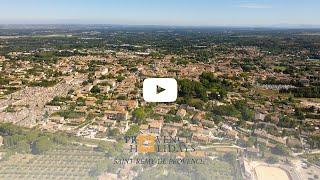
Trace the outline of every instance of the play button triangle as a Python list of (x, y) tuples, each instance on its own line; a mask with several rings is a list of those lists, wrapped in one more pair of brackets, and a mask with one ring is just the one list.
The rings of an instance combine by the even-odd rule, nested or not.
[(157, 85), (157, 94), (158, 94), (166, 90), (166, 89), (163, 88)]

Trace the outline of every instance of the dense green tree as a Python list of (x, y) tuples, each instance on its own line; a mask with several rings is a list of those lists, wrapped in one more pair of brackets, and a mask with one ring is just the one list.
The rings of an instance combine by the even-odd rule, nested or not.
[(21, 140), (23, 141), (19, 141), (14, 148), (18, 153), (30, 153), (31, 151), (30, 144), (25, 140)]
[(275, 164), (279, 162), (279, 159), (275, 156), (271, 156), (267, 158), (266, 161), (267, 163), (271, 164)]
[(131, 125), (129, 130), (126, 132), (126, 136), (137, 136), (140, 132), (140, 130), (139, 125), (133, 124), (135, 125)]
[(145, 110), (144, 112), (144, 107), (140, 107), (142, 108), (138, 108), (133, 111), (133, 112), (134, 119), (135, 117), (138, 123), (143, 123), (145, 121), (146, 115)]
[(90, 91), (91, 93), (96, 94), (100, 93), (101, 90), (100, 90), (99, 86), (95, 85), (95, 87), (94, 85)]
[(277, 144), (274, 148), (271, 149), (271, 152), (277, 155), (284, 156), (288, 156), (290, 151), (289, 150), (287, 147), (281, 144)]
[(32, 151), (35, 154), (41, 154), (51, 149), (52, 147), (53, 149), (53, 143), (50, 139), (50, 138), (46, 136), (42, 136), (33, 144)]

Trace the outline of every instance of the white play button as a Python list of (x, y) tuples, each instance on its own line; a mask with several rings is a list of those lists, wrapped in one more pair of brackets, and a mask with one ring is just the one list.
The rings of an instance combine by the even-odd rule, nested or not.
[(176, 101), (177, 97), (177, 82), (175, 79), (171, 78), (149, 78), (144, 80), (143, 85), (143, 97), (145, 101), (150, 102), (172, 102)]

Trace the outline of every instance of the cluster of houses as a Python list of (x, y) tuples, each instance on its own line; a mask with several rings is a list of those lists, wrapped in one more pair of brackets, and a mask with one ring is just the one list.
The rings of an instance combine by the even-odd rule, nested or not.
[[(215, 72), (215, 75), (223, 77), (238, 78), (239, 83), (249, 83), (254, 84), (257, 78), (264, 80), (268, 77), (275, 77), (277, 81), (285, 82), (294, 80), (287, 74), (275, 72), (271, 69), (262, 69), (259, 74), (249, 72), (245, 75), (241, 66), (234, 66), (234, 59), (240, 58), (255, 58), (268, 53), (259, 51), (256, 47), (239, 47), (234, 51), (247, 51), (245, 54), (230, 52), (229, 54), (217, 55), (216, 60), (211, 63), (197, 62), (199, 63), (174, 64), (173, 62), (178, 56), (169, 55), (154, 60), (149, 54), (139, 53), (118, 52), (114, 55), (94, 56), (74, 56), (61, 58), (57, 63), (44, 66), (36, 62), (22, 61), (18, 60), (8, 65), (4, 71), (9, 82), (7, 86), (1, 86), (0, 93), (4, 93), (3, 87), (8, 89), (13, 87), (22, 89), (26, 87), (26, 82), (34, 82), (46, 80), (51, 81), (55, 80), (67, 84), (69, 88), (65, 89), (66, 92), (58, 94), (57, 97), (61, 96), (66, 99), (57, 103), (52, 97), (44, 99), (45, 105), (41, 108), (43, 117), (38, 122), (43, 129), (53, 131), (64, 130), (73, 132), (80, 135), (88, 135), (90, 131), (104, 133), (111, 129), (119, 129), (120, 133), (125, 133), (133, 123), (132, 112), (137, 108), (147, 104), (141, 100), (141, 89), (140, 84), (145, 77), (180, 77), (198, 80), (199, 75), (203, 72)], [(206, 112), (187, 105), (174, 104), (157, 104), (152, 110), (157, 117), (146, 119), (146, 123), (140, 125), (140, 133), (152, 133), (162, 135), (182, 136), (191, 135), (194, 141), (205, 143), (223, 139), (227, 139), (235, 142), (239, 140), (246, 141), (250, 135), (256, 136), (268, 146), (272, 147), (275, 143), (286, 144), (292, 144), (297, 147), (299, 143), (296, 139), (279, 137), (258, 129), (252, 130), (234, 125), (239, 121), (234, 117), (223, 117), (224, 121), (218, 124), (206, 118)], [(262, 98), (254, 92), (249, 92), (248, 97), (253, 101), (248, 101), (248, 107), (254, 111), (254, 121), (245, 121), (247, 127), (258, 123), (266, 121), (268, 115), (268, 121), (276, 125), (280, 117), (270, 111), (274, 111), (288, 115), (294, 114), (294, 107), (286, 104), (274, 104), (275, 97), (270, 96), (266, 103), (254, 103)], [(165, 116), (172, 110), (176, 111), (175, 116), (180, 117), (179, 121), (167, 122)], [(228, 94), (226, 103), (243, 98), (240, 93), (233, 92)], [(311, 77), (306, 78), (295, 77), (303, 84), (307, 86)], [(0, 62), (5, 61), (5, 57), (0, 57)], [(49, 74), (56, 71), (56, 77)], [(225, 105), (219, 102), (215, 105)], [(314, 73), (312, 78), (317, 77)], [(268, 86), (264, 89), (273, 88)], [(77, 129), (82, 126), (86, 128)], [(283, 88), (278, 86), (274, 88)], [(318, 122), (309, 122), (314, 124)]]

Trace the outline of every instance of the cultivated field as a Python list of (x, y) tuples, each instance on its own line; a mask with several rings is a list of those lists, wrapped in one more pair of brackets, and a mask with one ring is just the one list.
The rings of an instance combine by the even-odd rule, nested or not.
[(89, 148), (81, 146), (69, 146), (65, 147), (60, 147), (46, 153), (42, 155), (12, 155), (8, 161), (0, 162), (0, 179), (91, 179), (94, 178), (90, 176), (90, 172), (96, 167), (98, 163), (106, 159), (103, 153), (93, 151), (92, 148)]

